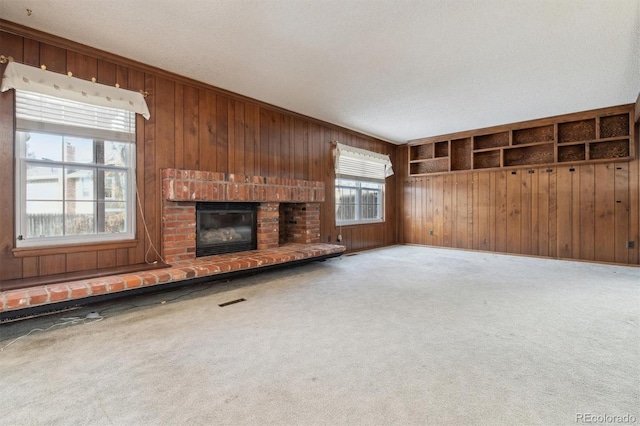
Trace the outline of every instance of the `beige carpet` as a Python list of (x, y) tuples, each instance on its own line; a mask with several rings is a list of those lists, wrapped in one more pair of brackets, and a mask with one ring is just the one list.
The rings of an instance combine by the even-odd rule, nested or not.
[[(640, 424), (640, 269), (408, 246), (396, 246), (226, 282), (196, 285), (176, 290), (0, 326), (0, 424), (7, 425), (180, 425), (574, 425), (587, 418), (633, 417)], [(84, 319), (94, 309), (103, 319)], [(247, 300), (223, 307), (217, 305), (240, 298)]]

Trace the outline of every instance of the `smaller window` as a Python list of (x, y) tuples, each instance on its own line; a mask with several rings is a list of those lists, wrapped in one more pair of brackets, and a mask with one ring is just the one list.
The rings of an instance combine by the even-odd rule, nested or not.
[(336, 179), (335, 197), (336, 213), (336, 225), (343, 225), (365, 223), (380, 222), (384, 220), (383, 212), (384, 184), (370, 181), (353, 179)]
[(347, 146), (336, 142), (336, 147), (334, 151), (335, 161), (335, 217), (337, 226), (380, 222), (384, 222), (384, 200), (385, 178), (394, 174), (389, 156), (362, 149)]

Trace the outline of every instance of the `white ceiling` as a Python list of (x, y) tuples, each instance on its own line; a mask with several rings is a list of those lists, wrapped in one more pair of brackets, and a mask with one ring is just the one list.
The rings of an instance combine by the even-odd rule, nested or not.
[(1, 18), (161, 68), (268, 103), (396, 143), (417, 138), (633, 102), (640, 91), (640, 0), (195, 0), (0, 0)]

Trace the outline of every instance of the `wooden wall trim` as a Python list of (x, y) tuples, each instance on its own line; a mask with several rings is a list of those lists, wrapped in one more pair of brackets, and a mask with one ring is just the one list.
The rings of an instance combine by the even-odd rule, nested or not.
[[(260, 107), (309, 121), (344, 132), (350, 133), (358, 137), (378, 142), (383, 142), (396, 145), (390, 142), (354, 130), (330, 123), (246, 96), (242, 95), (177, 74), (102, 50), (98, 49), (67, 39), (1, 19), (0, 20), (0, 31), (40, 41), (59, 48), (70, 50), (102, 60), (114, 62), (126, 67), (147, 73), (151, 73), (156, 76), (201, 89), (214, 92), (232, 99), (252, 103)], [(140, 90), (145, 88), (135, 88)]]
[(636, 122), (640, 121), (640, 92), (635, 103), (635, 122)]

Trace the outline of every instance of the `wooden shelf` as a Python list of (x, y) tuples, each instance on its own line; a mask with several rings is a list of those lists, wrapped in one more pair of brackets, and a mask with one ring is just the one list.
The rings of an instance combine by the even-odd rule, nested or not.
[(559, 164), (612, 161), (627, 161), (635, 158), (633, 124), (634, 104), (607, 108), (507, 125), (417, 140), (409, 142), (409, 175), (418, 175), (504, 168), (514, 168), (536, 166), (551, 166)]

